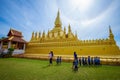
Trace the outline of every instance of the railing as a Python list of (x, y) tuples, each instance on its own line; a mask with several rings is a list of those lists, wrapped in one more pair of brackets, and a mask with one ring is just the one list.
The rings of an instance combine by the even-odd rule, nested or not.
[[(16, 49), (13, 51), (13, 55), (16, 54), (23, 54), (25, 51), (24, 50)], [(7, 54), (8, 50), (9, 49), (4, 49), (3, 53), (6, 54)]]
[(22, 50), (15, 50), (14, 49), (13, 54), (22, 54), (26, 51)]

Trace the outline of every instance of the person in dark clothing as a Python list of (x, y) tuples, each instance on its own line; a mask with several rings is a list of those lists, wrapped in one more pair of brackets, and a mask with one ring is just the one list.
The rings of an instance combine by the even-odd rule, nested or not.
[(59, 64), (59, 55), (56, 60), (56, 63)]
[(85, 65), (87, 65), (87, 57), (85, 57)]
[(82, 65), (85, 65), (84, 57), (82, 57)]
[(79, 59), (79, 64), (81, 67), (81, 56)]
[(90, 56), (88, 56), (88, 65), (90, 65)]
[(100, 65), (100, 58), (98, 57), (96, 57), (96, 65)]
[(57, 64), (61, 64), (61, 60), (62, 62), (61, 57), (62, 56), (58, 56), (56, 60), (56, 61)]
[(75, 51), (74, 54), (74, 59), (77, 59), (77, 55)]
[(61, 55), (59, 58), (59, 62), (61, 65), (62, 60)]
[(91, 57), (91, 65), (95, 64), (94, 63), (93, 57)]
[(97, 65), (97, 57), (94, 57), (94, 65)]
[(74, 59), (73, 64), (73, 69), (74, 71), (78, 71), (78, 59), (76, 59), (78, 58)]
[(98, 65), (100, 65), (100, 57), (98, 57)]

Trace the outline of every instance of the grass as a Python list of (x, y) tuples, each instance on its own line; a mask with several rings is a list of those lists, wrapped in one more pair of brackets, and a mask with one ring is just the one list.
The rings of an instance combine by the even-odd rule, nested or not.
[(83, 66), (78, 69), (80, 70), (76, 72), (72, 71), (72, 63), (68, 63), (64, 62), (60, 65), (56, 65), (55, 61), (52, 66), (48, 66), (48, 61), (40, 60), (23, 59), (19, 58), (2, 58), (4, 59), (0, 59), (0, 80), (119, 80), (120, 78), (120, 66), (113, 66), (103, 65), (98, 67), (96, 66), (87, 67), (89, 66)]

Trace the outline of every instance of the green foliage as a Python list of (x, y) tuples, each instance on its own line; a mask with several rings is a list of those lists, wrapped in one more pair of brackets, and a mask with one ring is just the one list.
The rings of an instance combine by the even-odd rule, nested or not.
[(7, 55), (5, 56), (10, 57), (11, 57), (14, 50), (14, 48), (9, 48), (8, 51)]
[(120, 66), (110, 66), (106, 65), (98, 66), (90, 66), (92, 67), (84, 66), (80, 67), (78, 71), (76, 72), (75, 73), (72, 69), (72, 63), (66, 63), (64, 62), (60, 65), (56, 65), (56, 62), (53, 62), (53, 65), (49, 66), (48, 67), (49, 61), (39, 60), (24, 59), (16, 58), (6, 58), (4, 59), (0, 59), (0, 80), (119, 80), (120, 78), (120, 73), (119, 69), (120, 71)]
[(12, 52), (13, 50), (14, 52), (14, 48), (9, 48), (8, 50)]

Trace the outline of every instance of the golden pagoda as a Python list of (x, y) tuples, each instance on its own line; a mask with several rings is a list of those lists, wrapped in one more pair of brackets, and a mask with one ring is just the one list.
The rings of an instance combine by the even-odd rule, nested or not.
[(51, 51), (55, 52), (54, 53), (54, 54), (61, 55), (72, 55), (74, 51), (77, 52), (78, 55), (119, 55), (120, 53), (119, 47), (116, 45), (116, 41), (114, 40), (114, 36), (112, 32), (110, 25), (109, 28), (109, 34), (108, 38), (104, 39), (88, 40), (79, 40), (77, 36), (77, 34), (73, 34), (71, 28), (70, 23), (68, 26), (68, 33), (66, 33), (66, 28), (65, 26), (63, 31), (62, 28), (62, 23), (60, 19), (60, 14), (58, 10), (57, 16), (54, 23), (55, 24), (53, 29), (52, 30), (48, 30), (48, 31), (46, 34), (44, 30), (43, 33), (37, 32), (33, 32), (32, 35), (31, 39), (27, 46), (26, 53), (27, 54), (47, 54)]

